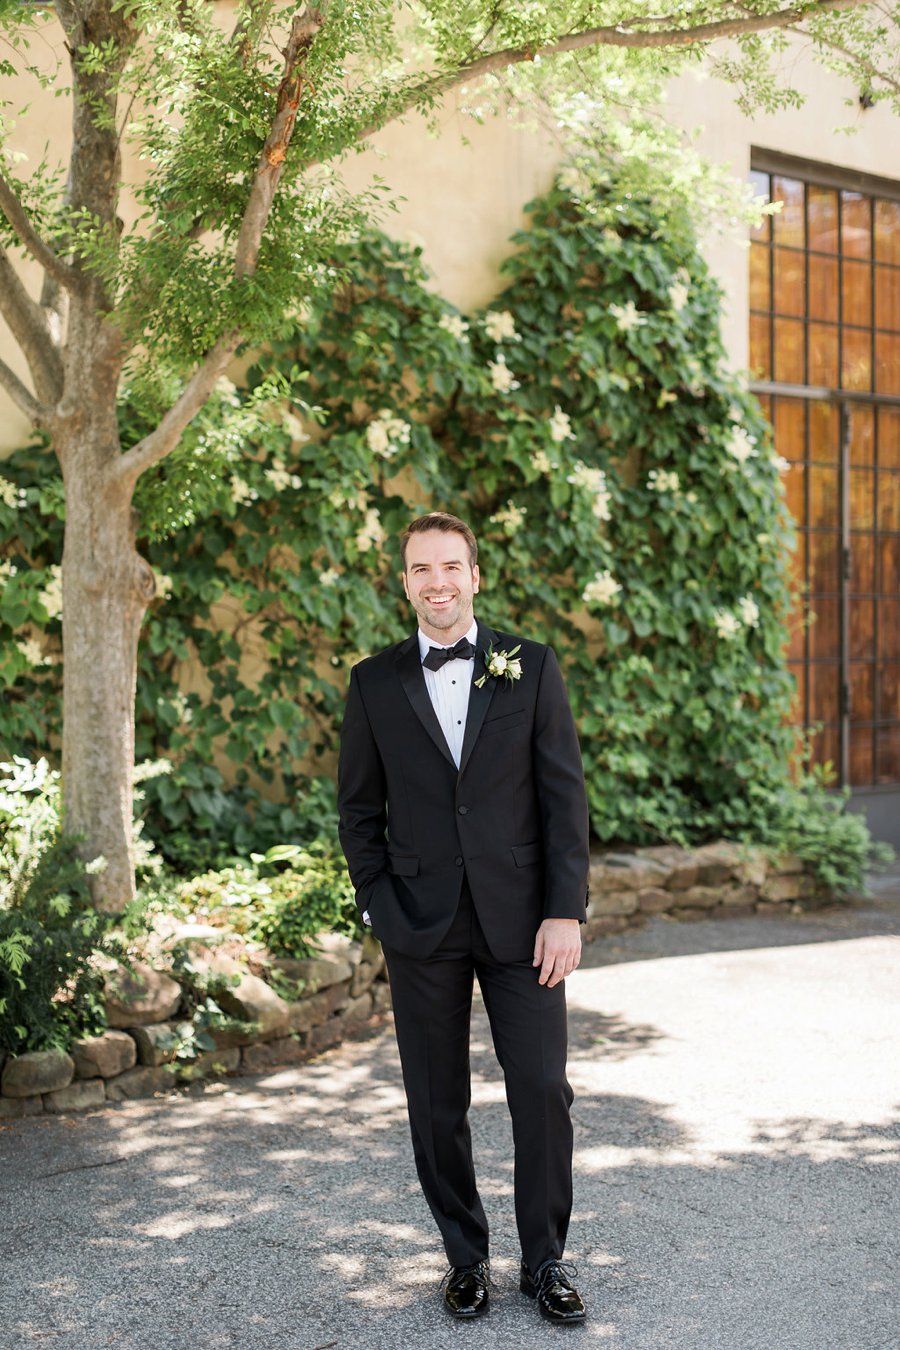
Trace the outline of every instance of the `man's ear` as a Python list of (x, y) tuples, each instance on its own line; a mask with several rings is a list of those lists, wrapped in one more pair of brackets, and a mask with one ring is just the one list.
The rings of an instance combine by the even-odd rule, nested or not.
[(473, 586), (473, 593), (478, 593), (480, 584), (480, 573), (479, 568), (477, 565), (472, 568)]
[(408, 587), (405, 570), (399, 574), (403, 585), (405, 595), (407, 599), (410, 599), (409, 589)]

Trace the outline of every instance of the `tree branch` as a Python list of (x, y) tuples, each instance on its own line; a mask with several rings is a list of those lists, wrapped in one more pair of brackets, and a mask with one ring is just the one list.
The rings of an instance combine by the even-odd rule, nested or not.
[(10, 367), (4, 362), (0, 360), (0, 387), (6, 391), (20, 410), (36, 425), (46, 425), (50, 415), (50, 410), (40, 404)]
[[(276, 112), (259, 160), (235, 248), (234, 274), (237, 279), (251, 277), (255, 271), (262, 239), (284, 164), (305, 82), (301, 68), (324, 19), (323, 9), (309, 8), (293, 20), (287, 45), (284, 50), (285, 66), (276, 101)], [(174, 450), (184, 430), (205, 402), (238, 346), (242, 336), (239, 331), (231, 331), (219, 340), (192, 375), (181, 395), (165, 415), (156, 429), (131, 448), (116, 461), (112, 474), (119, 480), (136, 480), (147, 469)]]
[[(357, 140), (361, 142), (413, 109), (423, 100), (444, 95), (456, 86), (540, 57), (549, 57), (598, 46), (607, 46), (642, 49), (690, 46), (770, 30), (796, 26), (806, 19), (867, 4), (869, 0), (816, 0), (771, 13), (714, 21), (690, 27), (673, 27), (642, 32), (637, 25), (660, 23), (660, 18), (637, 18), (619, 25), (587, 29), (568, 34), (545, 46), (505, 49), (484, 55), (454, 70), (435, 75), (414, 86), (399, 106), (386, 108), (381, 116), (359, 133)], [(304, 161), (304, 168), (313, 167), (317, 160)]]
[(77, 289), (80, 281), (78, 273), (61, 259), (40, 236), (32, 225), (21, 201), (8, 179), (0, 172), (0, 208), (25, 249), (56, 281), (72, 290)]
[(54, 403), (61, 393), (63, 375), (61, 357), (52, 337), (47, 313), (28, 293), (5, 250), (0, 247), (0, 312), (27, 361), (38, 397), (49, 403)]
[(223, 373), (241, 341), (241, 332), (231, 331), (223, 336), (207, 354), (188, 381), (180, 396), (163, 417), (155, 429), (116, 460), (110, 468), (113, 481), (136, 481), (147, 469), (164, 458), (175, 449), (183, 432), (208, 399), (218, 379)]

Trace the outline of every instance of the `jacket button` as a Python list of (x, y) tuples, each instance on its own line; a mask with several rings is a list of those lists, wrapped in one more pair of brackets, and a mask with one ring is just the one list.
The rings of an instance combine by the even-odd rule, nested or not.
[(457, 856), (455, 859), (455, 866), (462, 866), (464, 861), (463, 856)]
[(463, 804), (458, 807), (458, 812), (460, 815), (464, 815), (468, 814), (469, 808)]

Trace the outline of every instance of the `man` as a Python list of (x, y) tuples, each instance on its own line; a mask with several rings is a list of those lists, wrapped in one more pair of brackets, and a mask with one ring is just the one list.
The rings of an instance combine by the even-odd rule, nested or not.
[(404, 591), (419, 619), (418, 633), (353, 668), (342, 732), (339, 774), (340, 836), (361, 911), (385, 949), (417, 1171), (452, 1266), (443, 1289), (446, 1309), (461, 1320), (484, 1314), (489, 1304), (488, 1228), (475, 1181), (467, 1113), (470, 1099), (469, 1032), (473, 976), (477, 974), (505, 1081), (515, 1144), (515, 1210), (522, 1251), (520, 1285), (548, 1320), (564, 1324), (584, 1321), (585, 1307), (562, 1260), (571, 1207), (572, 1093), (566, 1078), (565, 978), (579, 963), (589, 867), (587, 805), (577, 736), (555, 655), (543, 644), (492, 630), (474, 619), (473, 600), (479, 588), (476, 540), (466, 523), (438, 511), (413, 520), (401, 538)]

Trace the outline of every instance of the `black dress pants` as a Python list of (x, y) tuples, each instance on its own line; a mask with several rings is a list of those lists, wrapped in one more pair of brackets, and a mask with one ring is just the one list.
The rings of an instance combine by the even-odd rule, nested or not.
[(523, 1258), (532, 1271), (547, 1259), (563, 1256), (572, 1202), (572, 1127), (569, 1112), (573, 1096), (566, 1074), (567, 1027), (564, 981), (552, 988), (538, 984), (539, 970), (528, 961), (501, 964), (492, 956), (479, 923), (468, 886), (464, 885), (460, 906), (448, 934), (430, 958), (416, 959), (385, 948), (416, 1166), (424, 1194), (441, 1233), (451, 1266), (471, 1265), (488, 1257), (488, 1227), (476, 1185), (467, 1115), (470, 1102), (469, 1042), (473, 976), (477, 974), (491, 1028), (495, 1051), (504, 1074), (507, 1099), (513, 1125), (515, 1210)]

